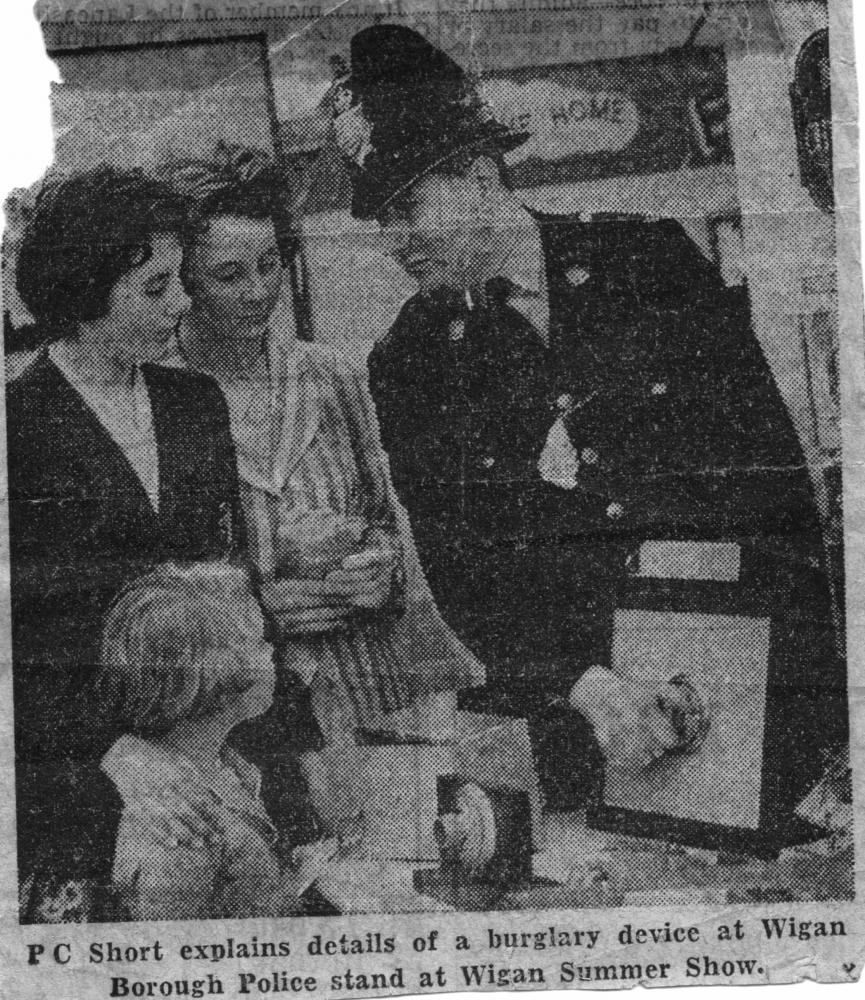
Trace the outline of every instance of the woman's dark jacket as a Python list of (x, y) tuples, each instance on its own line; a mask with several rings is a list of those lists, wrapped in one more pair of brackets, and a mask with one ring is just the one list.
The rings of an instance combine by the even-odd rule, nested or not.
[[(23, 875), (55, 843), (58, 824), (89, 825), (89, 837), (118, 802), (111, 786), (94, 791), (94, 783), (107, 782), (95, 766), (117, 735), (88, 690), (96, 672), (102, 620), (114, 597), (125, 585), (162, 562), (222, 558), (244, 548), (235, 458), (226, 404), (214, 380), (200, 374), (144, 364), (142, 371), (150, 397), (159, 468), (159, 510), (155, 512), (140, 481), (117, 444), (45, 352), (7, 387), (7, 419), (12, 627), (18, 803), (19, 870)], [(96, 808), (83, 809), (84, 802), (105, 802), (104, 815), (94, 825)], [(75, 831), (65, 830), (64, 838), (72, 844)]]

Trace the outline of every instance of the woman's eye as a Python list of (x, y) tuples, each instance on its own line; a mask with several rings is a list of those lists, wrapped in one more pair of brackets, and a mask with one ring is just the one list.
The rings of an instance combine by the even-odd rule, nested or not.
[(151, 284), (145, 285), (144, 290), (144, 294), (148, 297), (155, 300), (161, 298), (166, 292), (168, 285), (168, 280), (161, 280)]
[(238, 279), (240, 275), (239, 269), (231, 268), (215, 272), (215, 279), (224, 283), (229, 283)]
[(262, 275), (267, 275), (272, 273), (279, 267), (279, 260), (275, 257), (270, 257), (261, 261), (259, 270)]

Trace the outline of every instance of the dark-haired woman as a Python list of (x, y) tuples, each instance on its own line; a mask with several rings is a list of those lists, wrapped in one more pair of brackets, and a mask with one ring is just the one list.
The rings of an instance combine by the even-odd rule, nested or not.
[(7, 413), (12, 612), (18, 803), (19, 872), (22, 878), (41, 866), (54, 865), (58, 875), (105, 877), (110, 869), (114, 799), (111, 789), (100, 785), (93, 765), (114, 740), (109, 721), (93, 716), (85, 694), (98, 661), (96, 647), (103, 616), (113, 597), (128, 582), (161, 561), (224, 557), (240, 543), (242, 534), (234, 452), (225, 404), (216, 384), (204, 375), (154, 365), (188, 303), (180, 278), (186, 218), (183, 206), (160, 181), (104, 166), (45, 185), (19, 250), (18, 291), (50, 345), (7, 388)]
[[(192, 308), (182, 319), (173, 349), (173, 363), (215, 375), (229, 403), (250, 552), (259, 576), (262, 599), (278, 627), (283, 681), (290, 675), (302, 677), (311, 693), (314, 715), (327, 743), (351, 743), (360, 733), (416, 726), (418, 704), (433, 694), (443, 701), (458, 687), (471, 685), (480, 668), (441, 622), (414, 557), (411, 538), (394, 497), (364, 377), (354, 366), (327, 348), (295, 341), (291, 331), (276, 319), (283, 274), (277, 230), (276, 180), (266, 157), (241, 148), (221, 148), (211, 161), (176, 164), (171, 171), (173, 183), (189, 197), (197, 227), (184, 267)], [(277, 692), (275, 718), (292, 703)], [(269, 740), (270, 752), (279, 753), (279, 737)], [(283, 811), (271, 803), (272, 815)]]

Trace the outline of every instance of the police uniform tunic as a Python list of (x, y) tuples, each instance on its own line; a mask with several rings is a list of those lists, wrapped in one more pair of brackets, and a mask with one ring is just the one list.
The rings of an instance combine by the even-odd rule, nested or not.
[[(807, 467), (792, 423), (752, 330), (745, 293), (727, 290), (677, 223), (541, 221), (550, 294), (551, 348), (547, 355), (521, 317), (511, 327), (480, 315), (461, 327), (443, 302), (419, 295), (407, 304), (394, 327), (370, 357), (371, 383), (397, 487), (409, 511), (432, 587), (444, 616), (490, 670), (491, 709), (548, 720), (534, 729), (539, 770), (551, 804), (571, 805), (579, 788), (578, 748), (568, 752), (569, 726), (550, 719), (550, 708), (589, 665), (610, 663), (614, 612), (626, 592), (644, 540), (727, 541), (742, 545), (743, 566), (755, 568), (751, 583), (775, 608), (775, 630), (790, 682), (776, 699), (803, 737), (817, 725), (830, 743), (843, 739), (843, 669), (839, 673), (820, 527)], [(551, 440), (567, 445), (570, 481), (548, 482), (540, 477)]]
[(538, 481), (537, 461), (550, 420), (546, 400), (547, 352), (536, 330), (499, 295), (471, 310), (459, 295), (444, 293), (417, 296), (407, 303), (387, 337), (374, 348), (369, 363), (372, 389), (397, 491), (409, 512), (421, 561), (444, 618), (480, 658), (495, 659), (497, 647), (513, 632), (513, 617), (522, 603), (524, 553), (530, 486)]

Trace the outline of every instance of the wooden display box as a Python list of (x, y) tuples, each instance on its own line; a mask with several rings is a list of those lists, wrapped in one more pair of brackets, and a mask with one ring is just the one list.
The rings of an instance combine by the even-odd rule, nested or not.
[(614, 621), (612, 668), (615, 673), (651, 688), (679, 673), (687, 673), (706, 699), (711, 720), (706, 742), (694, 753), (665, 757), (642, 772), (626, 772), (607, 765), (600, 803), (589, 812), (589, 823), (596, 828), (731, 853), (773, 857), (785, 846), (819, 838), (825, 832), (799, 819), (793, 812), (817, 773), (790, 764), (802, 751), (802, 741), (812, 740), (815, 749), (820, 745), (821, 692), (802, 686), (807, 664), (797, 662), (797, 649), (785, 622), (785, 595), (759, 586), (759, 572), (750, 573), (746, 559), (735, 580), (633, 578), (622, 597)]

